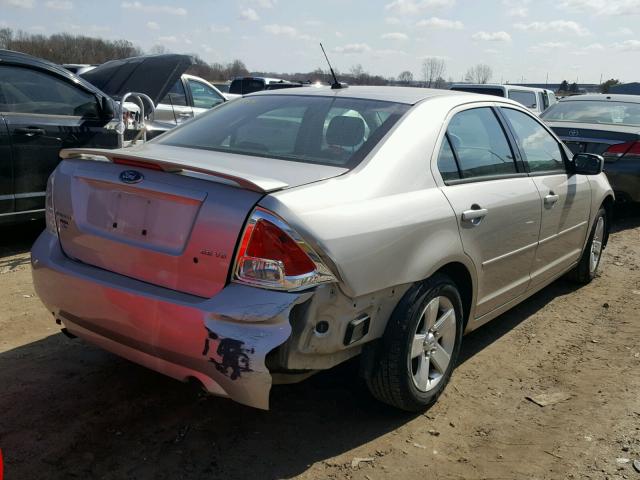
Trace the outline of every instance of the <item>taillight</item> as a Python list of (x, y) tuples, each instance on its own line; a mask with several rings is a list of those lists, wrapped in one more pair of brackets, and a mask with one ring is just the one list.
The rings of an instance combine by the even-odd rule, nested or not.
[(49, 176), (47, 183), (45, 199), (45, 220), (46, 230), (53, 234), (53, 235), (58, 236), (57, 226), (56, 224), (54, 203), (53, 199), (53, 195), (55, 172)]
[(612, 162), (617, 160), (623, 157), (627, 158), (629, 157), (640, 158), (640, 142), (637, 141), (633, 142), (628, 142), (611, 145), (603, 154), (605, 161)]
[(292, 228), (287, 225), (282, 219), (263, 209), (257, 208), (250, 217), (244, 230), (236, 258), (234, 270), (234, 281), (265, 288), (291, 291), (307, 288), (323, 283), (337, 281), (334, 276), (317, 255)]

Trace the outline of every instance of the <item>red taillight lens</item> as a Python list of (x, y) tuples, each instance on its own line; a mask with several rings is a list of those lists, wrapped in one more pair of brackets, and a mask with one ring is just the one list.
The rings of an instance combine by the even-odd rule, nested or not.
[(315, 271), (315, 264), (297, 244), (284, 232), (267, 220), (259, 219), (253, 228), (246, 250), (245, 255), (250, 257), (273, 260), (282, 262), (286, 276), (296, 276), (309, 273)]
[(244, 231), (237, 254), (234, 276), (236, 281), (262, 287), (286, 290), (292, 290), (309, 287), (324, 282), (335, 281), (335, 278), (317, 256), (295, 232), (279, 218), (263, 209), (256, 209), (250, 218)]
[(614, 161), (622, 157), (634, 156), (635, 157), (640, 157), (640, 142), (628, 142), (611, 145), (604, 153), (603, 156), (607, 161)]

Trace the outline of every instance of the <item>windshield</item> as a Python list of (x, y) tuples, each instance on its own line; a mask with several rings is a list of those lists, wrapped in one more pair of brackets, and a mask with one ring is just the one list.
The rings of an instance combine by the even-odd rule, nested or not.
[(562, 101), (550, 107), (547, 111), (542, 114), (542, 118), (547, 121), (560, 121), (582, 123), (617, 124), (621, 125), (640, 126), (640, 104), (620, 102), (602, 101), (575, 100), (573, 101)]
[(410, 107), (404, 104), (360, 99), (294, 95), (267, 95), (242, 98), (222, 105), (159, 138), (158, 143), (168, 145), (282, 159), (310, 163), (341, 166), (351, 168), (361, 161)]

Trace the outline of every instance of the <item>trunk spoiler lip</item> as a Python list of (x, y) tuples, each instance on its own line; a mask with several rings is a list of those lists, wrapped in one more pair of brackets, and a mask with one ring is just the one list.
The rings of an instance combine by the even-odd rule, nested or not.
[(111, 162), (116, 158), (144, 163), (145, 162), (155, 165), (168, 172), (189, 171), (221, 178), (231, 181), (246, 189), (261, 193), (269, 193), (289, 187), (288, 183), (272, 178), (238, 173), (228, 169), (213, 166), (209, 168), (170, 161), (150, 155), (142, 155), (121, 150), (115, 150), (92, 148), (71, 148), (60, 150), (60, 159), (66, 159), (105, 160)]

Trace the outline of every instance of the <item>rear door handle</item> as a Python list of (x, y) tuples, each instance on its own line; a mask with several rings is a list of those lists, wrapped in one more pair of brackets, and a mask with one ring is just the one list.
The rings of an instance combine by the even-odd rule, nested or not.
[(13, 131), (17, 134), (24, 135), (31, 137), (40, 135), (44, 135), (46, 133), (44, 129), (35, 127), (26, 127), (24, 128), (17, 128)]
[(180, 113), (177, 115), (181, 118), (190, 118), (192, 115), (188, 113)]
[(488, 214), (488, 210), (484, 208), (473, 208), (462, 212), (462, 221), (471, 223), (473, 225), (478, 225), (484, 217)]
[(555, 193), (551, 192), (549, 194), (544, 197), (544, 202), (545, 206), (553, 206), (559, 199), (559, 195), (553, 194)]

